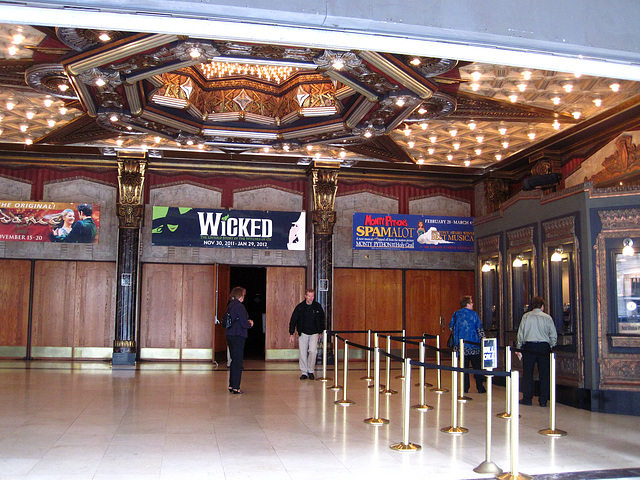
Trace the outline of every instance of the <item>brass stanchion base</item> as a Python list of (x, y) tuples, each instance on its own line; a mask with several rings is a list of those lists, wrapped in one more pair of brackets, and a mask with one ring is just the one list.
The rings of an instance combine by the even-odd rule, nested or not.
[[(496, 417), (506, 419), (508, 420), (512, 418), (512, 416), (511, 414), (506, 412), (504, 412), (496, 414)], [(522, 416), (520, 415), (517, 417), (519, 418)]]
[(334, 404), (344, 406), (349, 406), (355, 404), (355, 402), (351, 400), (347, 399), (345, 400), (339, 400), (334, 402)]
[(438, 394), (443, 394), (449, 392), (449, 390), (444, 388), (433, 388), (429, 390)]
[(359, 378), (361, 379), (359, 380), (372, 381), (373, 381), (373, 377), (369, 376), (364, 376)]
[(497, 480), (533, 480), (532, 476), (520, 473), (518, 474), (512, 474), (511, 472), (507, 472), (496, 476)]
[(539, 434), (552, 437), (559, 437), (566, 436), (568, 432), (558, 429), (543, 429), (538, 432)]
[(339, 391), (343, 389), (343, 387), (338, 385), (335, 385), (335, 384), (327, 388), (328, 390)]
[[(375, 388), (375, 384), (370, 384), (372, 385), (368, 385), (368, 388)], [(384, 385), (380, 385), (380, 390), (384, 389), (386, 386)]]
[[(426, 388), (431, 387), (434, 385), (426, 382), (425, 381), (424, 386)], [(414, 383), (414, 386), (419, 387), (420, 385), (420, 383), (416, 383), (415, 385)]]
[(379, 418), (368, 418), (364, 420), (364, 424), (365, 423), (372, 425), (377, 426), (385, 425), (389, 423), (389, 419)]
[(332, 379), (325, 377), (319, 377), (321, 378), (316, 378), (317, 381), (326, 382), (331, 381), (329, 380), (333, 380)]
[(457, 400), (461, 403), (466, 403), (468, 401), (472, 401), (473, 399), (471, 397), (463, 396), (458, 396)]
[(426, 404), (419, 404), (411, 407), (411, 408), (422, 411), (426, 411), (434, 409), (434, 407)]
[(474, 472), (479, 473), (488, 473), (499, 474), (503, 473), (503, 470), (497, 466), (494, 462), (485, 460), (475, 468), (473, 470)]
[(405, 377), (402, 375), (400, 375), (393, 378), (397, 379), (401, 379), (404, 380)]
[(410, 443), (406, 444), (402, 443), (391, 444), (390, 447), (391, 449), (397, 451), (417, 451), (423, 448), (419, 445)]
[(463, 427), (455, 427), (451, 426), (449, 427), (445, 427), (441, 429), (441, 432), (455, 435), (459, 435), (464, 434), (468, 432), (468, 429)]
[(396, 394), (399, 392), (392, 389), (381, 389), (380, 393), (387, 395), (391, 395)]

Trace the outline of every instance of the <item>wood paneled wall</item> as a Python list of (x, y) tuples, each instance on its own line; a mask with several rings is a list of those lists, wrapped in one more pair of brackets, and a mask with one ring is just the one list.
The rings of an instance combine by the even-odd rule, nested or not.
[[(217, 318), (222, 321), (229, 300), (229, 296), (231, 288), (230, 281), (230, 265), (217, 265)], [(227, 346), (226, 343), (225, 329), (221, 323), (214, 326), (214, 352), (226, 351)]]
[(0, 295), (0, 342), (0, 346), (27, 346), (28, 326), (30, 283), (31, 262), (27, 260), (0, 260)]
[(144, 264), (142, 269), (140, 331), (140, 348), (158, 348), (177, 349), (190, 348), (211, 349), (213, 345), (213, 324), (216, 306), (215, 290), (215, 278), (216, 266), (210, 265)]
[(266, 350), (275, 349), (284, 349), (297, 348), (297, 343), (292, 347), (289, 341), (289, 333), (288, 329), (291, 315), (295, 306), (303, 300), (306, 287), (305, 280), (305, 269), (301, 267), (267, 267), (266, 302)]

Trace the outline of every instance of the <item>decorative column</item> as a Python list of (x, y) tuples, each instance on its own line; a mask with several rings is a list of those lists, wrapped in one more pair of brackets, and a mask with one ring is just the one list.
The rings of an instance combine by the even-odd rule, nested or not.
[(316, 299), (322, 306), (326, 314), (328, 331), (332, 329), (332, 294), (333, 272), (333, 228), (336, 222), (335, 201), (339, 168), (334, 166), (321, 166), (316, 162), (311, 169), (312, 179), (314, 208), (312, 218), (314, 227), (313, 244), (313, 277), (316, 293)]
[(117, 272), (116, 287), (116, 307), (115, 330), (112, 363), (116, 365), (134, 365), (136, 360), (136, 331), (139, 249), (140, 226), (144, 211), (143, 200), (144, 183), (147, 164), (146, 154), (142, 152), (118, 152), (118, 163), (119, 203), (117, 203), (117, 215), (119, 223)]

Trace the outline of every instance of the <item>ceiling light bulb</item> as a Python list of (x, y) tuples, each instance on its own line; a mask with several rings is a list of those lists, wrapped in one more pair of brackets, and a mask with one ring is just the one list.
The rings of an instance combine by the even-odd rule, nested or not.
[(21, 132), (23, 132), (23, 133), (27, 131), (28, 127), (29, 126), (25, 124), (21, 124), (19, 128), (20, 128)]
[(116, 142), (117, 146), (122, 146), (123, 144), (123, 140), (121, 139), (117, 139)]
[(555, 105), (559, 105), (561, 101), (562, 100), (558, 97), (555, 97), (551, 98), (552, 103)]
[(466, 167), (470, 166), (470, 162), (471, 163), (469, 160), (465, 160), (464, 163), (464, 164)]
[(318, 151), (315, 155), (315, 158), (319, 159), (321, 155), (320, 151), (319, 153)]
[(419, 108), (418, 112), (420, 115), (424, 115), (427, 111), (424, 107), (420, 107), (422, 108)]
[(428, 151), (429, 155), (433, 155), (435, 151), (436, 150), (432, 147), (428, 148)]
[(478, 143), (482, 143), (484, 139), (485, 138), (481, 135), (477, 136), (476, 135), (476, 139)]
[(428, 124), (427, 123), (424, 123), (420, 124), (420, 126), (422, 130), (426, 130), (428, 128)]
[(341, 150), (339, 155), (340, 155), (341, 158), (345, 158), (346, 156), (346, 152), (343, 150)]
[(197, 147), (199, 148), (197, 149), (204, 149), (205, 145), (203, 143), (199, 143)]
[(54, 119), (49, 119), (47, 122), (49, 127), (51, 127), (55, 126), (56, 122)]
[(517, 88), (518, 88), (520, 92), (525, 92), (526, 88), (527, 88), (527, 84), (523, 83), (519, 84), (518, 83)]
[(201, 56), (201, 52), (198, 49), (194, 48), (190, 50), (189, 55), (193, 58), (195, 59), (200, 57)]
[(119, 118), (118, 115), (114, 114), (112, 114), (109, 119), (112, 122), (117, 122)]
[(18, 50), (19, 49), (15, 46), (13, 45), (9, 47), (8, 48), (8, 52), (10, 56), (13, 56), (17, 54)]
[(284, 145), (283, 148), (283, 150), (288, 152), (290, 150), (290, 146), (288, 145)]
[(269, 147), (264, 147), (263, 150), (265, 153), (268, 153), (270, 149)]
[(37, 114), (33, 111), (27, 111), (25, 115), (27, 119), (32, 120), (35, 116)]
[(107, 42), (111, 40), (111, 37), (105, 32), (104, 32), (98, 36), (99, 40), (103, 42)]
[(482, 154), (482, 150), (479, 148), (475, 149), (476, 156), (477, 154), (478, 156)]
[(500, 154), (496, 154), (495, 157), (497, 161), (500, 161), (502, 159), (502, 155)]
[(341, 70), (344, 66), (345, 65), (342, 59), (335, 59), (332, 63), (333, 68), (337, 70)]
[(422, 164), (424, 163), (424, 159), (420, 158), (420, 160), (419, 158), (417, 162), (418, 164)]
[(502, 127), (498, 129), (498, 131), (501, 135), (505, 135), (507, 131), (508, 130), (504, 127)]
[(373, 134), (369, 131), (366, 131), (364, 134), (364, 135), (366, 138), (370, 138), (372, 135)]
[(12, 110), (15, 106), (16, 104), (12, 101), (8, 101), (6, 104), (7, 111), (8, 110)]
[(563, 87), (564, 90), (568, 93), (572, 92), (573, 86), (572, 84), (565, 84)]
[(575, 74), (574, 72), (574, 77), (576, 78), (580, 78), (582, 75), (582, 73), (580, 73), (576, 72)]
[(43, 103), (44, 103), (45, 107), (49, 108), (53, 104), (53, 100), (49, 98), (46, 98)]
[(27, 145), (31, 145), (33, 142), (34, 141), (30, 138), (26, 138), (25, 140), (25, 144)]
[(146, 144), (142, 144), (141, 147), (142, 150), (145, 151), (149, 148), (148, 147)]
[(484, 272), (489, 272), (493, 269), (491, 267), (492, 265), (490, 261), (486, 261), (483, 265), (481, 271)]
[(579, 119), (581, 116), (581, 112), (577, 111), (574, 111), (572, 114), (572, 115), (575, 119)]
[(186, 144), (190, 146), (192, 146), (194, 144), (193, 140), (189, 139), (190, 140), (187, 140)]
[(562, 260), (563, 247), (562, 246), (558, 246), (555, 250), (550, 259), (551, 262), (561, 262)]
[(449, 133), (451, 137), (455, 137), (457, 134), (457, 130), (453, 129), (448, 131), (450, 132)]
[(527, 81), (531, 79), (532, 73), (529, 71), (524, 71), (522, 72), (521, 72), (525, 81), (526, 79)]
[(98, 77), (95, 81), (96, 86), (101, 87), (105, 85), (106, 83), (104, 79), (100, 77)]
[(459, 150), (460, 146), (460, 143), (456, 143), (458, 142), (452, 144), (452, 145), (455, 150)]
[(130, 126), (127, 126), (126, 129), (130, 131), (134, 129)]
[(471, 89), (474, 91), (478, 91), (480, 87), (481, 86), (477, 83), (472, 83), (471, 85)]
[(618, 83), (614, 83), (610, 85), (610, 89), (614, 92), (618, 92), (620, 87), (620, 85)]
[(18, 45), (20, 44), (25, 40), (25, 36), (19, 33), (14, 35), (13, 34), (13, 38), (12, 42), (16, 45)]
[(471, 73), (471, 76), (475, 82), (478, 82), (481, 77), (481, 72), (477, 71), (475, 71)]
[(528, 136), (530, 140), (534, 140), (536, 137), (536, 133), (534, 132), (530, 132), (529, 131)]
[(447, 158), (450, 162), (451, 161), (453, 160), (453, 155), (449, 154), (448, 153)]
[(69, 86), (65, 83), (61, 83), (58, 85), (58, 89), (62, 92), (66, 92), (69, 88)]
[(313, 148), (313, 146), (311, 145), (307, 145), (306, 147), (307, 151), (311, 151)]
[(437, 136), (430, 136), (429, 139), (431, 142), (432, 143), (436, 143), (437, 139)]
[(633, 244), (633, 240), (629, 238), (625, 238), (623, 241), (623, 247), (622, 254), (625, 256), (633, 256), (635, 252), (634, 253)]
[(503, 148), (507, 149), (509, 146), (509, 142), (505, 141), (506, 142), (502, 142), (502, 144)]
[(524, 259), (522, 255), (517, 255), (512, 264), (514, 268), (521, 268), (523, 265), (523, 261)]
[(404, 106), (405, 102), (404, 99), (400, 98), (399, 97), (396, 101), (396, 105), (400, 107)]
[(556, 119), (552, 125), (555, 130), (559, 130), (560, 128), (560, 124)]
[(594, 103), (596, 107), (600, 107), (602, 104), (602, 99), (598, 98), (596, 99), (594, 99), (593, 102)]
[(411, 134), (411, 130), (407, 125), (403, 131), (404, 135), (406, 136), (410, 136)]
[(415, 142), (413, 141), (409, 141), (408, 143), (408, 147), (410, 148), (414, 148), (415, 144)]
[(68, 109), (65, 107), (61, 107), (59, 108), (59, 112), (61, 115), (65, 115), (67, 113)]
[(421, 64), (421, 60), (420, 59), (416, 57), (417, 58), (413, 58), (410, 62), (412, 65), (417, 66)]
[(513, 94), (508, 97), (512, 103), (515, 103), (517, 101), (518, 97), (517, 95)]
[(472, 122), (469, 123), (468, 126), (470, 130), (475, 130), (475, 129), (477, 125), (476, 123), (472, 121)]

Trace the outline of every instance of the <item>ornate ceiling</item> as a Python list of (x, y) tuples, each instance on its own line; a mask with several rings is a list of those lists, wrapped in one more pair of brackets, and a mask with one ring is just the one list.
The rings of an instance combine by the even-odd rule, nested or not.
[(66, 28), (31, 27), (0, 24), (0, 142), (12, 144), (94, 146), (108, 153), (118, 148), (145, 148), (159, 155), (171, 151), (193, 151), (206, 160), (208, 154), (221, 154), (248, 160), (286, 156), (290, 161), (305, 164), (315, 159), (333, 159), (347, 166), (362, 166), (384, 162), (397, 166), (420, 166), (452, 175), (477, 175), (498, 168), (506, 159), (616, 108), (640, 95), (640, 83), (565, 73), (369, 51), (342, 51), (197, 39), (184, 36)]

